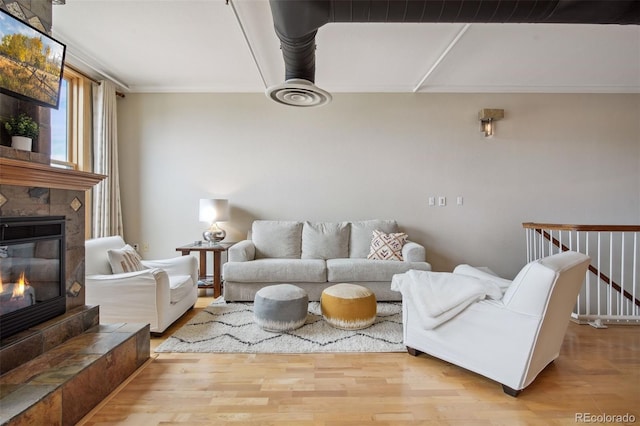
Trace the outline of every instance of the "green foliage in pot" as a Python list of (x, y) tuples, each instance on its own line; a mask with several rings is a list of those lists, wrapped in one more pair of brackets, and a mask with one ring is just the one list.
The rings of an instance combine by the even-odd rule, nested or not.
[(5, 127), (8, 132), (10, 136), (22, 136), (27, 137), (33, 139), (37, 139), (39, 132), (39, 124), (26, 114), (22, 113), (16, 117), (11, 118), (5, 122)]

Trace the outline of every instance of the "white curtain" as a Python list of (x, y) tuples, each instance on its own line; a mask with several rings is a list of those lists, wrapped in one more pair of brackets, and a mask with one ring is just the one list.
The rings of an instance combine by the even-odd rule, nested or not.
[(103, 80), (94, 92), (93, 101), (93, 172), (108, 176), (93, 188), (93, 212), (92, 237), (95, 238), (116, 235), (123, 235), (123, 228), (120, 195), (118, 164), (117, 133), (116, 88), (112, 82)]

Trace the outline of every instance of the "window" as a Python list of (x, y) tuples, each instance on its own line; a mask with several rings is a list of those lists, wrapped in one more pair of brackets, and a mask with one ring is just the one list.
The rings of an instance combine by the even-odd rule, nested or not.
[[(52, 166), (91, 172), (92, 114), (92, 80), (67, 66), (64, 67), (59, 106), (57, 110), (51, 108), (51, 158), (50, 162)], [(84, 203), (85, 209), (85, 223), (89, 225), (91, 218), (91, 191), (86, 191)], [(85, 238), (91, 238), (91, 226), (85, 226)]]
[(62, 79), (59, 106), (58, 110), (51, 109), (51, 158), (58, 166), (69, 162), (69, 147), (68, 128), (69, 128), (67, 107), (68, 103), (68, 97), (69, 83), (67, 79)]
[(91, 80), (70, 68), (64, 67), (59, 106), (57, 110), (51, 108), (51, 165), (59, 167), (81, 170), (90, 170), (91, 118)]

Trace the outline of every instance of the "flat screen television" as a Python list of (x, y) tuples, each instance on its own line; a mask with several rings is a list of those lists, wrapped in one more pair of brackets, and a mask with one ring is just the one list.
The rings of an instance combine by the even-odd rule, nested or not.
[(58, 108), (66, 46), (46, 34), (0, 9), (0, 93), (38, 104), (47, 107)]

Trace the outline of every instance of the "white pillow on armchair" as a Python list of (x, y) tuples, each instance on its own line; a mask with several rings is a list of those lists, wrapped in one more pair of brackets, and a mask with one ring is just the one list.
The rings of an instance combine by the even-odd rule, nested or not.
[(116, 274), (139, 271), (147, 269), (142, 263), (142, 259), (134, 248), (127, 244), (122, 249), (111, 249), (107, 250), (108, 259), (113, 273)]

